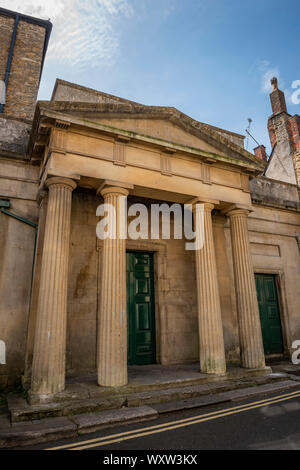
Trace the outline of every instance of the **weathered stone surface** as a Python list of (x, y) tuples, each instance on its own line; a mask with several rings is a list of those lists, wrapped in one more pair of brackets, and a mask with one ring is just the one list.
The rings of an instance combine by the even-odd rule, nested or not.
[(250, 183), (252, 201), (255, 203), (261, 203), (273, 207), (280, 207), (294, 209), (300, 209), (300, 203), (299, 196), (296, 184), (289, 184), (279, 181), (275, 181), (271, 179), (263, 177), (257, 177), (252, 179)]
[(207, 406), (236, 401), (246, 400), (251, 398), (269, 394), (272, 393), (280, 393), (284, 391), (298, 389), (300, 392), (299, 383), (291, 380), (275, 383), (253, 386), (245, 388), (239, 388), (239, 389), (208, 396), (206, 395), (200, 398), (193, 398), (171, 402), (163, 403), (156, 405), (154, 403), (153, 407), (159, 414), (168, 413), (176, 411), (180, 411), (186, 409), (201, 408)]
[(16, 447), (19, 445), (28, 445), (41, 443), (66, 438), (76, 437), (77, 431), (77, 425), (67, 418), (63, 417), (61, 418), (57, 418), (45, 419), (39, 422), (20, 423), (13, 425), (10, 429), (2, 430), (0, 428), (0, 448)]
[(300, 391), (299, 383), (291, 380), (285, 380), (287, 381), (282, 381), (278, 383), (272, 384), (274, 383), (262, 385), (257, 387), (251, 387), (240, 390), (236, 390), (232, 391), (227, 394), (231, 401), (236, 401), (244, 398), (245, 399), (260, 395), (266, 395), (272, 393), (279, 393), (285, 390), (290, 390), (297, 389)]
[(0, 117), (0, 153), (17, 154), (25, 157), (29, 140), (29, 134), (31, 126), (29, 123), (10, 119)]
[(144, 406), (136, 408), (127, 408), (111, 411), (105, 411), (100, 413), (86, 414), (78, 416), (75, 416), (71, 419), (77, 424), (79, 433), (83, 434), (97, 431), (105, 427), (139, 422), (154, 419), (158, 417), (158, 412), (152, 408), (147, 406)]

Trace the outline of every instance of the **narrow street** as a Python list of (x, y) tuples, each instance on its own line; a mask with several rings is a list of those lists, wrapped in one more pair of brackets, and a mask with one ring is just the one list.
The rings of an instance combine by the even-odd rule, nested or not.
[(96, 433), (79, 437), (76, 439), (63, 441), (26, 448), (34, 450), (107, 450), (115, 451), (150, 450), (213, 450), (220, 449), (251, 450), (278, 449), (291, 450), (300, 449), (300, 390), (292, 393), (283, 393), (245, 402), (238, 402), (228, 407), (223, 405), (207, 408), (203, 410), (196, 409), (191, 411), (172, 413), (150, 423), (143, 423), (104, 430)]

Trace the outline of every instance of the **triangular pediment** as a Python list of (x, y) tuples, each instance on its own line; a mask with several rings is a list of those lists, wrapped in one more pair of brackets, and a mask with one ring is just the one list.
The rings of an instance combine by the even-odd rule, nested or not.
[[(115, 134), (128, 134), (130, 138), (146, 137), (161, 146), (176, 148), (176, 145), (182, 151), (193, 151), (204, 152), (209, 156), (224, 159), (231, 164), (241, 164), (255, 171), (262, 171), (264, 167), (262, 161), (242, 148), (243, 136), (236, 134), (199, 122), (180, 112), (176, 108), (144, 105), (101, 93), (97, 91), (97, 102), (57, 101), (39, 102), (37, 107), (36, 118), (43, 114), (60, 119), (65, 119), (78, 125), (101, 129), (105, 128)], [(64, 98), (68, 98), (68, 94)]]

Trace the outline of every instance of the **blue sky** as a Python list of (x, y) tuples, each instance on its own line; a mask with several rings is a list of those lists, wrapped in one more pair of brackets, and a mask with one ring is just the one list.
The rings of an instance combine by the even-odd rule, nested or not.
[[(299, 80), (300, 0), (250, 0), (46, 0), (0, 0), (0, 6), (52, 20), (54, 28), (40, 88), (39, 99), (50, 99), (56, 77), (147, 104), (173, 106), (196, 119), (243, 134), (249, 117), (253, 118), (252, 131), (257, 140), (269, 147), (267, 128), (267, 119), (271, 112), (269, 100), (269, 80), (274, 74), (278, 76), (280, 88), (286, 91), (289, 113), (300, 114), (300, 104), (293, 104), (291, 98), (293, 81)], [(250, 142), (249, 147), (251, 152), (255, 144)]]

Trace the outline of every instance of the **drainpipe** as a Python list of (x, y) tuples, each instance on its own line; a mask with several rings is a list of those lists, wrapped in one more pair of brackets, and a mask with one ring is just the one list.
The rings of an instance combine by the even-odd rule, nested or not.
[(0, 212), (32, 227), (35, 231), (34, 246), (33, 258), (32, 271), (31, 277), (30, 298), (30, 303), (31, 301), (32, 290), (33, 282), (34, 268), (36, 255), (37, 243), (38, 225), (27, 219), (23, 217), (17, 215), (7, 210), (8, 209), (10, 208), (10, 200), (6, 199), (0, 199)]
[[(11, 41), (8, 58), (7, 64), (4, 81), (4, 98), (5, 96), (9, 78), (14, 49), (17, 31), (18, 26), (20, 17), (18, 14), (16, 14), (13, 32), (12, 35)], [(0, 104), (0, 113), (4, 113), (4, 104)]]

